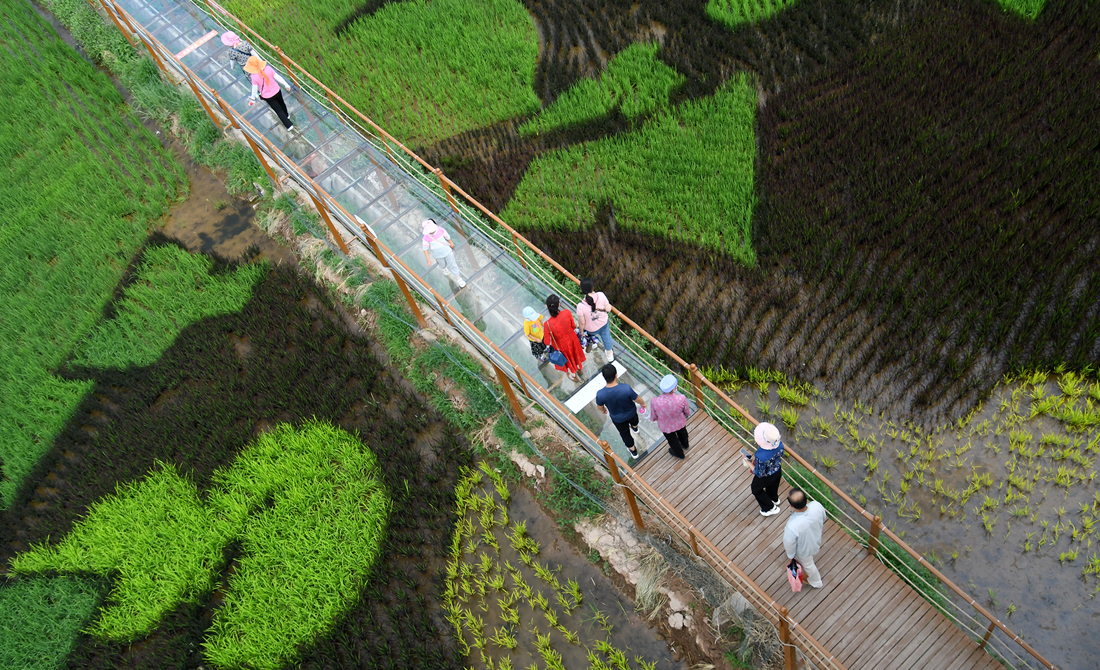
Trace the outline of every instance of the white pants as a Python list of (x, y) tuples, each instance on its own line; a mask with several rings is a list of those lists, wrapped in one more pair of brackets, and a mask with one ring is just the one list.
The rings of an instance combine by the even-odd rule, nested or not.
[(821, 588), (823, 584), (820, 573), (814, 562), (813, 556), (796, 556), (796, 560), (802, 565), (803, 571), (808, 580), (810, 586), (816, 588)]
[(448, 272), (456, 278), (460, 278), (461, 276), (457, 262), (454, 253), (452, 252), (441, 258), (435, 258), (435, 260), (441, 267), (444, 272)]

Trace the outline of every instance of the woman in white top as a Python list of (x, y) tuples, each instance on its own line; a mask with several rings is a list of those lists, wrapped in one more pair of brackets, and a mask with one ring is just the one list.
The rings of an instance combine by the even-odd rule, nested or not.
[(609, 312), (611, 307), (605, 294), (601, 292), (594, 292), (594, 285), (591, 279), (586, 278), (581, 281), (580, 288), (585, 297), (577, 306), (577, 313), (579, 325), (589, 336), (599, 336), (604, 348), (606, 362), (614, 361), (613, 344), (610, 329)]
[(422, 248), (424, 252), (427, 266), (431, 267), (433, 258), (441, 266), (443, 275), (449, 278), (453, 277), (460, 288), (466, 287), (466, 283), (462, 277), (453, 252), (455, 246), (449, 235), (443, 228), (439, 227), (433, 219), (427, 219), (422, 222)]

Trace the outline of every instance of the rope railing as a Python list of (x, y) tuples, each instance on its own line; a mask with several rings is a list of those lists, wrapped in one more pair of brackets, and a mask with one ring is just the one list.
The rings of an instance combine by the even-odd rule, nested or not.
[[(183, 75), (213, 119), (209, 98), (245, 136), (263, 162), (259, 147), (315, 199), (328, 223), (328, 207), (346, 230), (375, 253), (401, 283), (408, 282), (427, 303), (438, 305), (441, 314), (483, 353), (497, 369), (502, 382), (510, 378), (572, 434), (592, 455), (603, 455), (613, 473), (623, 472), (624, 492), (641, 499), (654, 515), (682, 534), (723, 578), (741, 587), (745, 596), (774, 623), (790, 625), (792, 639), (799, 641), (802, 652), (820, 667), (845, 667), (751, 579), (664, 499), (580, 420), (434, 290), (293, 161), (219, 98), (218, 94), (191, 71), (113, 0), (98, 0), (125, 35), (128, 28), (142, 39), (162, 69), (166, 60)], [(449, 204), (462, 221), (468, 222), (521, 263), (527, 271), (565, 296), (579, 300), (579, 279), (444, 175), (314, 77), (275, 46), (213, 0), (199, 0), (197, 7), (220, 23), (226, 22), (252, 37), (253, 46), (260, 53), (277, 55), (266, 60), (281, 65), (299, 87), (308, 89), (313, 99), (329, 110), (425, 188)], [(900, 565), (901, 559), (889, 546), (876, 542), (880, 532), (989, 622), (982, 647), (991, 641), (1026, 665), (1012, 647), (990, 634), (996, 629), (1049, 670), (1055, 667), (912, 548), (789, 447), (788, 457), (807, 469), (825, 491), (812, 484), (820, 497), (827, 491), (844, 502), (858, 518), (838, 506), (832, 520), (866, 545), (872, 541)], [(749, 430), (759, 422), (701, 373), (615, 307), (611, 310), (630, 330), (615, 325), (616, 340), (657, 371), (673, 372), (650, 347), (676, 365), (691, 380), (697, 404), (739, 441), (752, 447)], [(914, 589), (936, 588), (916, 572), (909, 576), (898, 571)], [(977, 638), (977, 632), (952, 615), (953, 620)], [(864, 520), (872, 522), (870, 531), (863, 529)], [(981, 623), (960, 609), (960, 615)], [(342, 246), (340, 235), (331, 230)]]

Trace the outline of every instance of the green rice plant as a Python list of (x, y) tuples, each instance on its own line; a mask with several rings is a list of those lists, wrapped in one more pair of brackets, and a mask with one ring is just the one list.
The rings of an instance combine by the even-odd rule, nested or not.
[(745, 76), (736, 76), (708, 98), (693, 100), (658, 114), (639, 129), (613, 137), (578, 144), (543, 155), (532, 162), (500, 217), (517, 227), (569, 231), (586, 229), (593, 215), (589, 212), (579, 213), (574, 203), (607, 202), (615, 208), (617, 226), (663, 237), (672, 236), (724, 254), (745, 265), (755, 265), (755, 254), (751, 245), (751, 217), (755, 202), (754, 185), (756, 90)]
[(555, 100), (552, 105), (537, 116), (521, 125), (519, 130), (522, 135), (531, 135), (605, 117), (617, 107), (627, 119), (645, 115), (667, 107), (670, 96), (686, 79), (676, 71), (664, 64), (656, 57), (661, 45), (634, 43), (611, 59), (606, 70), (595, 79), (582, 79)]
[(94, 632), (107, 639), (128, 641), (147, 635), (165, 614), (183, 602), (195, 602), (214, 588), (214, 578), (224, 560), (223, 549), (237, 537), (249, 550), (239, 559), (204, 645), (206, 658), (225, 667), (244, 662), (259, 668), (280, 668), (297, 655), (299, 646), (348, 611), (379, 555), (391, 502), (380, 481), (377, 459), (357, 438), (328, 424), (311, 422), (299, 429), (283, 424), (264, 434), (242, 451), (231, 467), (214, 473), (214, 488), (203, 502), (194, 486), (166, 464), (141, 481), (122, 486), (117, 493), (98, 502), (59, 545), (35, 547), (13, 560), (12, 569), (23, 574), (48, 570), (116, 575), (109, 605), (94, 624)]
[(1059, 555), (1059, 559), (1060, 563), (1071, 562), (1076, 560), (1078, 556), (1078, 549), (1075, 549), (1063, 552)]
[(827, 471), (831, 471), (831, 470), (839, 465), (839, 461), (837, 459), (827, 455), (822, 459), (821, 464)]
[(505, 628), (500, 628), (496, 628), (493, 636), (489, 638), (489, 641), (504, 649), (515, 650), (518, 645), (516, 638)]
[(789, 408), (780, 410), (779, 414), (782, 421), (788, 428), (793, 429), (797, 423), (800, 414), (795, 410)]
[(780, 385), (777, 391), (780, 399), (792, 405), (805, 406), (808, 401), (807, 395), (799, 389), (790, 387), (784, 385)]
[(757, 408), (760, 415), (766, 417), (772, 415), (772, 409), (766, 397), (757, 398)]
[(187, 191), (183, 168), (129, 109), (111, 79), (62, 41), (47, 21), (21, 5), (6, 3), (0, 38), (6, 45), (22, 44), (35, 55), (27, 57), (21, 49), (0, 51), (0, 68), (5, 74), (0, 93), (14, 108), (34, 111), (5, 116), (0, 152), (6, 172), (0, 183), (0, 201), (5, 204), (0, 247), (0, 341), (5, 342), (0, 366), (0, 492), (0, 509), (8, 508), (20, 484), (49, 447), (90, 386), (86, 381), (65, 381), (51, 374), (94, 327), (133, 255), (172, 201)]
[(0, 629), (5, 633), (0, 639), (0, 667), (33, 670), (51, 670), (61, 667), (77, 641), (79, 632), (91, 619), (102, 596), (102, 585), (93, 580), (67, 577), (37, 577), (30, 579), (11, 580), (0, 589)]

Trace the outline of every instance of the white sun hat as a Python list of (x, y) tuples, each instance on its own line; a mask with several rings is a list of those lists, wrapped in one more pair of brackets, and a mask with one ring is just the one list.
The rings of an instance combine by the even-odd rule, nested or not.
[(770, 423), (764, 422), (757, 425), (754, 431), (754, 438), (756, 442), (761, 448), (769, 450), (777, 448), (781, 442), (781, 436), (777, 427)]

